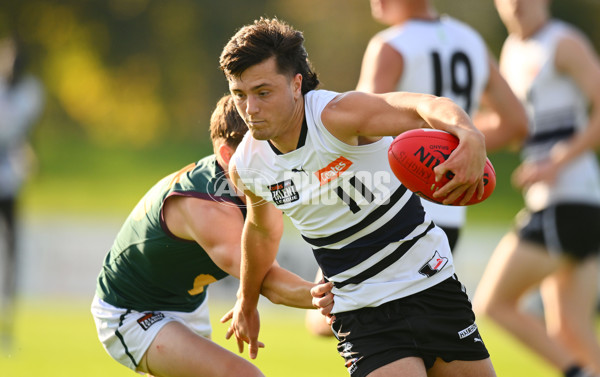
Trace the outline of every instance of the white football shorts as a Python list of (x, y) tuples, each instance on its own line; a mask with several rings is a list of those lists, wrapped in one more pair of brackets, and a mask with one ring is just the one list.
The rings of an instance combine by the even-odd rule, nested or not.
[(110, 356), (120, 363), (135, 371), (141, 359), (162, 327), (172, 321), (177, 321), (185, 325), (200, 336), (210, 338), (212, 329), (210, 322), (207, 296), (203, 303), (193, 312), (157, 311), (140, 312), (129, 309), (118, 308), (103, 301), (95, 295), (91, 307), (99, 338), (105, 349)]

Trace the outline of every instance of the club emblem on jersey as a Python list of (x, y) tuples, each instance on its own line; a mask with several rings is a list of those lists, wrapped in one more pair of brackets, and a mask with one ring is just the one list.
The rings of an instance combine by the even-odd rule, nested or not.
[(278, 205), (281, 205), (293, 202), (299, 200), (299, 194), (294, 183), (292, 179), (288, 179), (269, 186), (267, 186), (272, 196), (274, 203)]
[(137, 320), (138, 324), (145, 330), (147, 330), (155, 323), (163, 319), (164, 319), (164, 314), (159, 312), (148, 312), (150, 313), (146, 313), (141, 317)]
[(333, 161), (325, 167), (315, 172), (316, 175), (319, 180), (321, 186), (333, 180), (339, 176), (350, 167), (353, 163), (345, 157), (341, 156)]
[(434, 275), (444, 268), (448, 261), (448, 259), (440, 256), (439, 252), (436, 250), (433, 257), (425, 264), (419, 269), (419, 273), (420, 273), (428, 277), (430, 277)]

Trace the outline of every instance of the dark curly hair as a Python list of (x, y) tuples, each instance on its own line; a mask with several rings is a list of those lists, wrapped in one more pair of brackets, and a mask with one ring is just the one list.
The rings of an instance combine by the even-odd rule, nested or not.
[(318, 86), (319, 82), (317, 75), (312, 69), (307, 53), (304, 47), (304, 38), (303, 33), (294, 29), (286, 23), (277, 19), (267, 19), (261, 17), (252, 24), (242, 27), (229, 41), (224, 48), (220, 57), (220, 67), (227, 78), (240, 76), (245, 70), (274, 56), (276, 60), (279, 73), (294, 75), (298, 73), (302, 74), (302, 95)]

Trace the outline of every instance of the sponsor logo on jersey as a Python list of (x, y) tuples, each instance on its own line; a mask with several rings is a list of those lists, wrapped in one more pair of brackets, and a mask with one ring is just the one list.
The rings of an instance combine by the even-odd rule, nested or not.
[(342, 156), (333, 161), (324, 168), (321, 169), (316, 172), (315, 173), (321, 185), (323, 185), (337, 178), (353, 164), (351, 161)]
[[(474, 322), (472, 325), (458, 332), (458, 335), (460, 339), (463, 339), (471, 335), (477, 331), (477, 326)], [(482, 339), (477, 338), (475, 338), (476, 340), (479, 339), (480, 342), (481, 340)]]
[(299, 194), (294, 183), (292, 179), (288, 179), (269, 186), (268, 187), (270, 192), (273, 200), (276, 205), (281, 205), (293, 202), (299, 200)]
[(434, 275), (444, 268), (448, 262), (448, 258), (442, 257), (437, 250), (436, 250), (432, 258), (419, 269), (419, 273), (428, 277), (430, 277)]
[(160, 312), (149, 312), (151, 313), (147, 313), (143, 316), (137, 320), (138, 324), (146, 331), (147, 330), (155, 323), (164, 319), (164, 314)]

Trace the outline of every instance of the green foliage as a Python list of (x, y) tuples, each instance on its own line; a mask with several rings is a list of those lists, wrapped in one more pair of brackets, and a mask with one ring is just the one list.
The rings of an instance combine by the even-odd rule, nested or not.
[(38, 166), (25, 188), (23, 195), (23, 204), (27, 212), (39, 213), (112, 214), (122, 215), (128, 213), (147, 190), (161, 178), (192, 162), (212, 153), (212, 147), (207, 138), (184, 142), (172, 142), (141, 148), (122, 146), (103, 146), (90, 143), (78, 137), (56, 137), (41, 131), (33, 144), (37, 155)]

